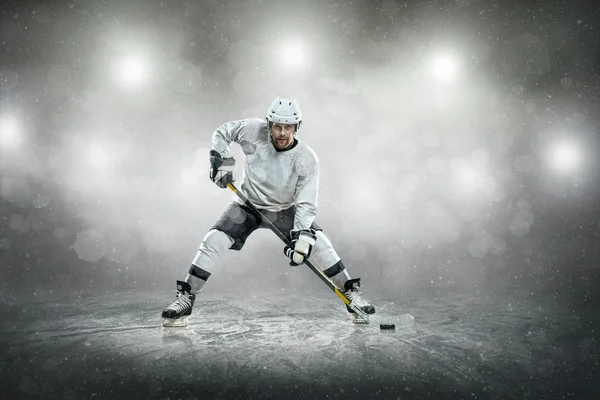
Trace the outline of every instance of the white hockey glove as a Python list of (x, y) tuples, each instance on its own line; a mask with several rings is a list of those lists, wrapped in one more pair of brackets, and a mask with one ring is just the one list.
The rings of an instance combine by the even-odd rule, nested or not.
[(308, 230), (292, 231), (290, 235), (291, 241), (294, 247), (293, 249), (287, 246), (284, 249), (284, 254), (291, 260), (289, 265), (294, 266), (302, 264), (305, 258), (309, 257), (317, 238), (314, 230), (310, 229)]
[(210, 156), (210, 170), (209, 175), (211, 180), (221, 188), (227, 188), (227, 184), (235, 182), (235, 160), (233, 157), (223, 158), (220, 153), (214, 150), (210, 150), (209, 154)]

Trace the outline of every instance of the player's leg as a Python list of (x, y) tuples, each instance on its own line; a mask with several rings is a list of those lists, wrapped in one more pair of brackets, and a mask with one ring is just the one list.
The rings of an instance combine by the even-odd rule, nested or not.
[(231, 248), (235, 241), (229, 234), (218, 229), (212, 228), (205, 236), (200, 245), (197, 253), (193, 260), (185, 280), (189, 287), (190, 293), (197, 294), (206, 283), (209, 277), (213, 274), (220, 259), (226, 250)]
[[(316, 231), (317, 239), (308, 259), (315, 264), (329, 278), (336, 284), (336, 286), (345, 292), (346, 296), (365, 312), (369, 314), (375, 313), (375, 308), (368, 302), (364, 299), (360, 290), (360, 278), (352, 279), (349, 274), (344, 264), (334, 248), (330, 240), (323, 232), (322, 228), (317, 223), (313, 223), (310, 228)], [(293, 227), (295, 215), (295, 207), (275, 213), (266, 213), (266, 217), (284, 234), (289, 235)], [(348, 311), (355, 316), (351, 309), (347, 307)], [(262, 223), (261, 228), (266, 227)]]
[(316, 232), (317, 239), (311, 253), (309, 260), (319, 267), (323, 271), (325, 275), (333, 281), (338, 288), (344, 288), (345, 283), (351, 278), (344, 264), (332, 245), (328, 237), (323, 232), (321, 228), (315, 223), (312, 227)]
[[(338, 287), (344, 291), (348, 299), (352, 301), (366, 313), (371, 314), (375, 313), (375, 307), (365, 300), (360, 289), (360, 278), (351, 278), (345, 265), (333, 247), (329, 238), (325, 235), (320, 227), (316, 223), (312, 225), (316, 232), (317, 239), (310, 255), (309, 260), (319, 267), (327, 277), (329, 277)], [(347, 307), (348, 312), (355, 315), (350, 308)]]
[(184, 281), (177, 281), (177, 292), (175, 301), (162, 311), (165, 326), (186, 326), (188, 317), (191, 313), (197, 293), (201, 290), (209, 278), (216, 270), (220, 259), (227, 249), (240, 250), (243, 246), (247, 238), (258, 226), (258, 219), (242, 206), (236, 203), (232, 203), (227, 208), (216, 223), (205, 236), (200, 245), (197, 253), (193, 260), (187, 275)]

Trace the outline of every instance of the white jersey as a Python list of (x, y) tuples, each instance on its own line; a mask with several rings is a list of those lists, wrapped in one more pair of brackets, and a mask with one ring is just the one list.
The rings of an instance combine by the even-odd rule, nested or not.
[[(245, 155), (244, 170), (242, 181), (239, 189), (257, 208), (277, 212), (291, 207), (295, 205), (296, 209), (293, 230), (309, 229), (316, 216), (319, 179), (319, 161), (315, 152), (297, 137), (298, 143), (291, 149), (283, 151), (277, 151), (271, 142), (266, 120), (258, 118), (252, 118), (227, 122), (214, 131), (212, 139), (212, 149), (217, 151), (224, 157), (230, 157), (230, 144), (234, 142), (239, 143)], [(243, 204), (236, 196), (236, 202)]]

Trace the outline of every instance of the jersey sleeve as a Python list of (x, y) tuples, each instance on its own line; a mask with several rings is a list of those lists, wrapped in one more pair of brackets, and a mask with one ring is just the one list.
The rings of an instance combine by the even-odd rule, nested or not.
[(243, 119), (242, 120), (238, 120), (226, 122), (214, 131), (212, 137), (212, 149), (217, 151), (225, 158), (230, 157), (230, 146), (232, 142), (240, 143), (244, 138), (245, 129), (247, 120)]
[(302, 230), (309, 229), (315, 219), (317, 211), (317, 203), (319, 184), (319, 160), (315, 157), (314, 162), (310, 165), (304, 168), (302, 175), (300, 175), (296, 186), (296, 192), (295, 201), (296, 209), (293, 230)]

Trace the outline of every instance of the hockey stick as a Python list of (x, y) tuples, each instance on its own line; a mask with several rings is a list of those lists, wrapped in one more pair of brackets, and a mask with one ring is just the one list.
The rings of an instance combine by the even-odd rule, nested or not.
[[(344, 303), (362, 319), (361, 323), (370, 323), (370, 316), (350, 301), (340, 289), (318, 268), (313, 265), (306, 257), (303, 262), (340, 298)], [(245, 205), (251, 209), (255, 213), (260, 216), (262, 220), (288, 247), (293, 248), (295, 247), (286, 236), (270, 221), (256, 208), (242, 192), (238, 191), (236, 187), (230, 183), (227, 186), (243, 201)]]

